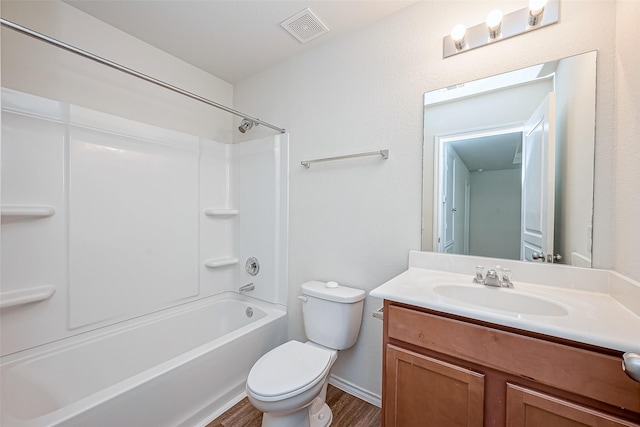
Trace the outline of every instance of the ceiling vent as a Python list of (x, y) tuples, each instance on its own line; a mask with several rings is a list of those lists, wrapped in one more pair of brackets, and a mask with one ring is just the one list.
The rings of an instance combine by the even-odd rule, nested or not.
[(329, 30), (311, 10), (307, 8), (281, 23), (281, 26), (300, 42), (302, 43), (306, 43), (328, 32)]

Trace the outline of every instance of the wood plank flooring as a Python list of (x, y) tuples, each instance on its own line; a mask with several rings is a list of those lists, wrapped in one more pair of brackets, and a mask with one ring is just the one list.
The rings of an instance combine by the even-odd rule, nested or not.
[[(330, 427), (379, 427), (381, 424), (381, 412), (379, 408), (353, 396), (329, 384), (327, 391), (327, 403), (331, 409), (333, 414), (333, 421)], [(208, 424), (206, 427), (261, 427), (262, 413), (255, 409), (245, 397), (243, 400), (227, 411), (215, 420)]]

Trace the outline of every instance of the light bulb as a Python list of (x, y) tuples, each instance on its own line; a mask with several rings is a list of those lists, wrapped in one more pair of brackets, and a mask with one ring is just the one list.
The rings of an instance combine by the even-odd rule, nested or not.
[(465, 37), (466, 29), (464, 25), (458, 24), (452, 28), (451, 33), (451, 37), (457, 49), (459, 50), (463, 48), (465, 44)]
[(451, 35), (451, 36), (454, 41), (460, 41), (465, 38), (464, 37), (466, 32), (466, 28), (462, 24), (458, 24), (452, 28)]
[(547, 0), (529, 0), (529, 13), (528, 24), (531, 26), (535, 26), (539, 24), (542, 18), (543, 13), (545, 7), (547, 3)]
[(530, 14), (535, 16), (540, 15), (543, 11), (548, 1), (549, 0), (530, 0), (529, 3)]
[(486, 22), (489, 31), (489, 35), (492, 40), (500, 36), (501, 30), (501, 26), (503, 15), (501, 11), (496, 9), (491, 12), (487, 15)]
[(500, 26), (503, 17), (503, 13), (499, 10), (496, 9), (491, 12), (487, 15), (486, 22), (487, 25), (490, 30), (494, 30)]

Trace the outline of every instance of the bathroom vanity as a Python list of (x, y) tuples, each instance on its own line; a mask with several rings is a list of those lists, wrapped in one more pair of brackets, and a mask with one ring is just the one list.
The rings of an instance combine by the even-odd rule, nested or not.
[(386, 301), (384, 308), (384, 352), (383, 403), (384, 423), (385, 427), (400, 426), (568, 426), (579, 425), (640, 426), (640, 384), (628, 378), (621, 368), (621, 353), (528, 333), (394, 302)]
[[(595, 281), (602, 282), (607, 275), (602, 271), (567, 272), (564, 266), (557, 271), (567, 287), (560, 289), (515, 281), (513, 289), (490, 288), (471, 283), (472, 274), (464, 275), (448, 271), (415, 267), (422, 262), (422, 253), (411, 253), (409, 270), (371, 292), (373, 296), (384, 298), (383, 361), (383, 427), (403, 426), (525, 426), (529, 427), (600, 426), (640, 426), (640, 383), (628, 377), (621, 367), (623, 351), (640, 351), (640, 316), (604, 291), (577, 289), (576, 281), (589, 288), (583, 274), (603, 275)], [(607, 283), (606, 288), (614, 293), (618, 292), (617, 284)], [(509, 265), (517, 279), (519, 264)], [(570, 284), (564, 274), (578, 274)], [(446, 270), (446, 264), (440, 259), (433, 262)], [(543, 279), (547, 272), (537, 275)]]

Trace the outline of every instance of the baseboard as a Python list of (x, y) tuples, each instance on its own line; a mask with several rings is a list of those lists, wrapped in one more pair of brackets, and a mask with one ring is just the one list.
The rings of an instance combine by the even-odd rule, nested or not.
[(220, 416), (229, 409), (234, 406), (247, 396), (244, 391), (231, 399), (222, 406), (202, 420), (194, 425), (194, 427), (204, 427), (214, 420)]
[(370, 392), (352, 383), (341, 378), (331, 374), (328, 383), (348, 393), (369, 403), (378, 407), (381, 407), (381, 396)]
[[(332, 385), (358, 398), (378, 407), (381, 407), (381, 397), (337, 376), (330, 375), (329, 382)], [(242, 400), (246, 396), (246, 392), (243, 391), (231, 399), (222, 406), (202, 420), (194, 425), (194, 427), (204, 427)]]

